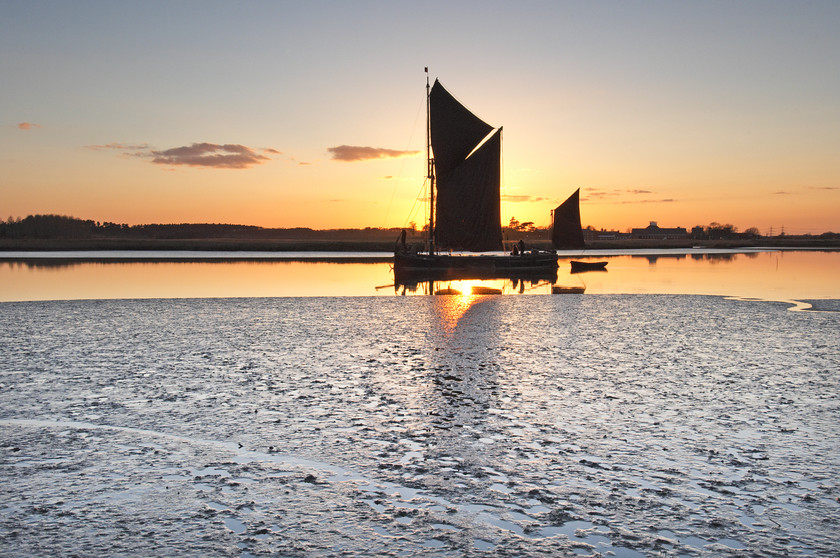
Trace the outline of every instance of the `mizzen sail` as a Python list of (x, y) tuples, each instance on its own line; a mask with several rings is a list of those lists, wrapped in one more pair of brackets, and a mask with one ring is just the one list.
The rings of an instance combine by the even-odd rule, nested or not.
[(552, 235), (552, 241), (555, 249), (581, 249), (585, 247), (581, 225), (579, 205), (579, 188), (570, 197), (554, 210), (554, 219)]

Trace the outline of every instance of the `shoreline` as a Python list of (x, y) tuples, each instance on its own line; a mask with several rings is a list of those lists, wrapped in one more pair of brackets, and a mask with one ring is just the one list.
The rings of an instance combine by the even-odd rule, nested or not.
[[(281, 253), (288, 252), (350, 252), (393, 253), (394, 242), (355, 240), (250, 239), (120, 239), (116, 238), (62, 239), (6, 239), (0, 239), (0, 258), (7, 252), (61, 252), (84, 251), (172, 251), (217, 252), (221, 251)], [(740, 240), (676, 240), (672, 241), (646, 240), (604, 240), (587, 242), (585, 250), (681, 249), (809, 249), (840, 250), (840, 241), (831, 239), (784, 237), (754, 239), (750, 241)], [(552, 249), (548, 240), (526, 240), (527, 246), (539, 249)]]

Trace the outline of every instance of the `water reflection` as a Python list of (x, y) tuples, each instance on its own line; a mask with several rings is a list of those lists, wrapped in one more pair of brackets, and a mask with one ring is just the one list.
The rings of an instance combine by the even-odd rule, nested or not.
[(682, 253), (659, 252), (649, 254), (593, 254), (590, 258), (608, 261), (608, 272), (572, 274), (568, 258), (560, 258), (557, 276), (484, 280), (476, 278), (395, 282), (390, 263), (375, 260), (315, 261), (72, 261), (49, 259), (16, 259), (0, 261), (0, 301), (76, 299), (354, 296), (465, 295), (492, 292), (504, 295), (517, 295), (583, 292), (587, 294), (692, 294), (717, 295), (776, 300), (840, 298), (840, 251), (797, 251)]
[(499, 294), (516, 291), (524, 292), (528, 285), (554, 284), (557, 280), (557, 270), (503, 270), (473, 269), (462, 269), (414, 271), (394, 274), (395, 290), (398, 294), (461, 294), (465, 293), (480, 294)]
[(514, 294), (550, 294), (552, 287), (556, 281), (545, 279), (463, 279), (461, 280), (448, 280), (436, 281), (432, 280), (419, 282), (397, 283), (393, 285), (395, 294), (400, 296), (415, 295), (431, 295), (442, 296), (446, 295), (463, 296)]
[(734, 261), (736, 257), (755, 258), (760, 254), (756, 252), (747, 252), (743, 253), (699, 253), (683, 254), (655, 254), (635, 256), (630, 256), (636, 258), (645, 258), (651, 265), (655, 265), (658, 260), (663, 259), (672, 259), (679, 260), (689, 258), (695, 261), (701, 261), (705, 260), (711, 263), (722, 262), (729, 262)]
[[(487, 312), (486, 304), (494, 299), (491, 295), (468, 292), (455, 294), (451, 296), (437, 296), (433, 307), (432, 321), (439, 326), (439, 330), (449, 334), (455, 332), (462, 324), (462, 320), (469, 315), (474, 315), (479, 312)], [(484, 324), (482, 330), (490, 325)]]
[(0, 262), (0, 301), (31, 300), (122, 299), (132, 298), (187, 298), (335, 296), (366, 296), (378, 294), (374, 286), (393, 283), (389, 263), (286, 261), (261, 261), (133, 262), (106, 260), (77, 262), (67, 265), (45, 265), (14, 261)]
[(495, 406), (491, 399), (498, 394), (498, 363), (494, 361), (492, 348), (499, 345), (504, 314), (498, 296), (470, 295), (436, 297), (430, 309), (432, 326), (425, 347), (428, 374), (422, 379), (429, 383), (424, 402), (428, 407), (429, 426), (437, 431), (436, 449), (450, 456), (459, 456), (462, 464), (479, 458), (472, 453), (488, 441), (487, 422), (490, 416), (486, 410)]

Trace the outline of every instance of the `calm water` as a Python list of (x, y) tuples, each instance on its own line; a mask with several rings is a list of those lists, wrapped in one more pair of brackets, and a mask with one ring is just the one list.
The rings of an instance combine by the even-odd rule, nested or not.
[[(225, 261), (230, 253), (216, 253), (217, 261), (182, 261), (132, 262), (126, 257), (137, 257), (138, 253), (109, 253), (110, 260), (70, 262), (51, 258), (0, 261), (0, 301), (133, 298), (273, 297), (282, 296), (393, 296), (397, 294), (425, 294), (448, 286), (468, 294), (474, 282), (459, 282), (395, 286), (390, 263), (366, 263), (355, 260), (343, 263), (264, 260)], [(587, 294), (703, 294), (759, 298), (770, 300), (795, 300), (821, 298), (840, 298), (840, 252), (794, 251), (747, 252), (694, 250), (687, 253), (662, 250), (629, 254), (587, 252), (582, 258), (609, 261), (606, 273), (571, 274), (567, 260), (574, 256), (561, 257), (556, 285), (585, 287)], [(508, 281), (482, 282), (500, 289), (506, 294), (549, 294), (552, 288), (548, 281), (515, 285)], [(161, 257), (173, 258), (176, 253), (162, 253)], [(299, 254), (303, 259), (314, 254)], [(373, 254), (358, 254), (369, 259)], [(91, 257), (82, 252), (79, 257)]]
[[(607, 273), (572, 276), (562, 268), (558, 284), (585, 281), (587, 294), (566, 296), (395, 296), (387, 264), (189, 263), (93, 263), (56, 267), (2, 264), (4, 299), (30, 299), (0, 304), (0, 544), (3, 555), (192, 556), (837, 556), (840, 527), (840, 304), (837, 255), (794, 252), (715, 258), (611, 257)], [(271, 299), (245, 295), (274, 288)], [(71, 276), (96, 285), (65, 285)], [(808, 305), (743, 299), (811, 301)], [(337, 270), (329, 280), (312, 270)]]

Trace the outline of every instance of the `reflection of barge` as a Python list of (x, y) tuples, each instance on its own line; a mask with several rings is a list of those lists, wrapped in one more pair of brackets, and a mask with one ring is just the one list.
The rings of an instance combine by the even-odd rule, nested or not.
[[(513, 267), (495, 266), (492, 261), (476, 261), (485, 258), (490, 258), (494, 256), (465, 256), (458, 258), (459, 266), (446, 266), (422, 268), (415, 268), (404, 266), (394, 266), (394, 283), (412, 288), (420, 283), (442, 281), (457, 281), (507, 279), (518, 283), (528, 281), (532, 283), (543, 282), (555, 283), (557, 279), (556, 256), (551, 253), (551, 260), (554, 264), (541, 267)], [(466, 265), (471, 262), (476, 265)]]
[(411, 278), (426, 280), (512, 278), (510, 279), (539, 277), (546, 279), (557, 276), (557, 257), (555, 253), (535, 250), (513, 256), (507, 255), (463, 255), (455, 256), (444, 254), (422, 254), (396, 253), (394, 257), (394, 269), (396, 279)]
[(596, 261), (598, 262), (581, 261), (571, 260), (571, 273), (577, 273), (589, 271), (606, 271), (607, 261)]
[(552, 294), (582, 294), (586, 291), (584, 286), (561, 286), (553, 285), (552, 288)]
[[(400, 295), (414, 294), (433, 295), (455, 295), (468, 296), (496, 294), (551, 294), (556, 277), (541, 278), (537, 277), (523, 278), (505, 278), (493, 277), (480, 279), (470, 278), (428, 279), (421, 281), (414, 279), (398, 281), (388, 287), (393, 287), (395, 294)], [(383, 285), (378, 290), (387, 287)]]

